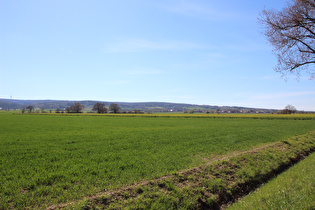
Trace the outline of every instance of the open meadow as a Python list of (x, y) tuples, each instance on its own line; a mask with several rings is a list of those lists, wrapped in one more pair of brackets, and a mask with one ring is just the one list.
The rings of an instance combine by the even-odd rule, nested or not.
[(315, 130), (315, 115), (291, 115), (287, 117), (256, 115), (229, 115), (212, 115), (171, 115), (135, 115), (131, 116), (117, 115), (76, 115), (66, 114), (62, 115), (54, 114), (23, 114), (0, 112), (0, 209), (15, 208), (45, 208), (49, 206), (72, 201), (144, 180), (149, 180), (157, 178), (179, 171), (202, 165), (207, 161), (223, 155), (227, 155), (237, 151), (244, 151), (267, 144), (284, 140), (290, 137), (307, 133)]

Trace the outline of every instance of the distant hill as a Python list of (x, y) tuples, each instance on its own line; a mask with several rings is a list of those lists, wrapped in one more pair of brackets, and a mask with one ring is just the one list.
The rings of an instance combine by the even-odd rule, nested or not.
[(247, 112), (258, 112), (267, 113), (279, 111), (274, 109), (264, 109), (243, 107), (231, 106), (222, 106), (202, 105), (179, 103), (155, 102), (120, 102), (98, 101), (93, 101), (89, 100), (83, 101), (52, 100), (27, 100), (5, 99), (0, 99), (0, 106), (3, 110), (7, 110), (22, 109), (29, 105), (31, 105), (37, 108), (41, 108), (54, 110), (58, 108), (63, 109), (68, 107), (74, 103), (79, 103), (85, 106), (85, 111), (91, 111), (94, 104), (98, 102), (104, 103), (107, 108), (111, 103), (115, 103), (119, 104), (123, 111), (131, 111), (135, 109), (138, 109), (145, 112), (182, 112), (187, 111), (194, 110), (194, 112), (211, 112), (211, 110), (215, 111), (226, 112), (230, 113)]

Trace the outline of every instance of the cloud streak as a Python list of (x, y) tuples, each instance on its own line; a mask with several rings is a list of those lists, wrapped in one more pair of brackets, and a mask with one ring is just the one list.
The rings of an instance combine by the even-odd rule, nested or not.
[(113, 81), (109, 81), (103, 82), (103, 84), (108, 85), (124, 85), (132, 83), (131, 82), (131, 80), (115, 80)]
[(162, 74), (163, 72), (159, 70), (149, 69), (137, 69), (135, 70), (131, 70), (124, 72), (128, 75), (135, 76), (150, 75), (155, 75)]
[(235, 44), (235, 43), (227, 45), (226, 48), (227, 49), (235, 51), (246, 52), (261, 51), (265, 51), (270, 50), (270, 47), (265, 44), (264, 43), (252, 40), (244, 40), (240, 43)]
[(260, 99), (277, 99), (281, 98), (298, 97), (308, 95), (315, 95), (315, 91), (303, 91), (299, 92), (284, 92), (271, 94), (261, 95), (254, 96), (251, 98), (259, 100)]
[(191, 43), (193, 42), (177, 41), (153, 41), (142, 39), (133, 39), (135, 40), (130, 40), (119, 42), (121, 43), (116, 43), (111, 45), (107, 48), (109, 52), (121, 53), (124, 52), (140, 52), (147, 51), (160, 50), (175, 51), (180, 50), (184, 50), (201, 49), (206, 47), (204, 46), (199, 44)]
[(165, 7), (165, 10), (170, 11), (168, 12), (176, 13), (181, 15), (188, 16), (193, 18), (206, 19), (214, 21), (231, 20), (243, 18), (247, 18), (242, 14), (240, 14), (227, 10), (223, 11), (220, 9), (216, 8), (213, 6), (206, 5), (200, 2), (194, 1), (182, 0), (184, 1), (176, 1), (176, 3), (170, 6)]

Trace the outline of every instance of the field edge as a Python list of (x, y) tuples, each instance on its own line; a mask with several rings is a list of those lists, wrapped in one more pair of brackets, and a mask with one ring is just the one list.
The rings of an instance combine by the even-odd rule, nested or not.
[(106, 192), (102, 192), (94, 196), (85, 198), (79, 201), (49, 207), (46, 209), (71, 209), (75, 208), (88, 209), (105, 209), (140, 208), (144, 209), (149, 208), (157, 209), (162, 208), (175, 209), (179, 208), (194, 209), (202, 209), (206, 208), (219, 209), (224, 206), (249, 193), (271, 178), (285, 170), (300, 160), (304, 158), (315, 150), (315, 130), (306, 134), (289, 138), (289, 139), (267, 145), (248, 151), (234, 153), (228, 156), (224, 156), (199, 167), (179, 172), (157, 179), (138, 183), (118, 189)]

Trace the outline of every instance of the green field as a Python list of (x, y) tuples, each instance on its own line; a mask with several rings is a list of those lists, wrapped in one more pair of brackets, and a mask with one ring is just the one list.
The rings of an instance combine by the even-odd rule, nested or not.
[(312, 154), (308, 157), (302, 161), (274, 179), (269, 182), (261, 188), (233, 205), (228, 210), (239, 209), (249, 209), (247, 210), (256, 209), (314, 209), (315, 205), (315, 176), (314, 178), (315, 170), (315, 154)]
[(178, 117), (174, 116), (146, 117), (135, 117), (100, 115), (93, 116), (85, 115), (37, 115), (0, 113), (0, 209), (12, 208), (41, 207), (73, 201), (81, 198), (143, 180), (147, 180), (197, 166), (216, 156), (229, 154), (235, 151), (246, 150), (265, 144), (282, 140), (292, 136), (303, 134), (315, 129), (315, 122), (314, 117), (307, 120), (279, 119), (270, 117), (265, 119), (244, 118)]

